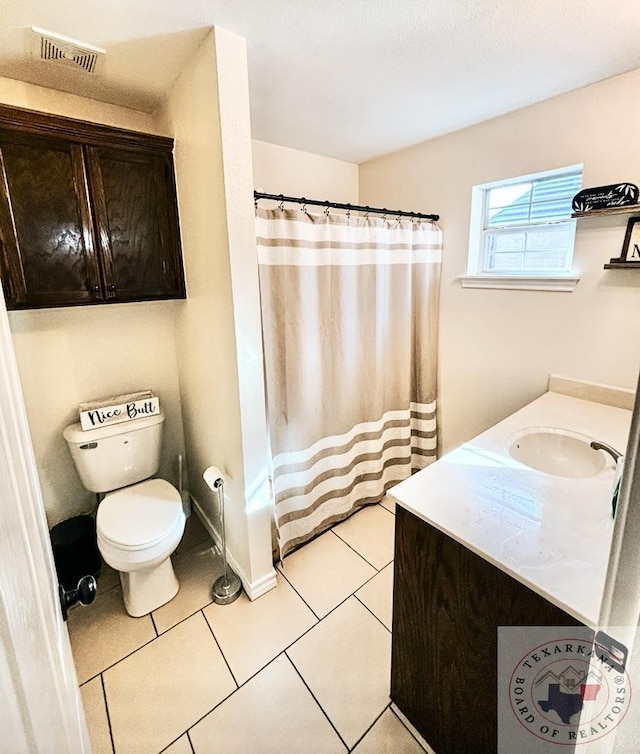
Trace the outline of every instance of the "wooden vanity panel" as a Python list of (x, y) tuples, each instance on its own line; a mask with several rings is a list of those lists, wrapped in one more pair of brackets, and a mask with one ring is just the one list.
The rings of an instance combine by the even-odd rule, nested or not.
[(551, 626), (581, 626), (580, 622), (452, 539), (398, 505), (396, 511), (395, 569), (394, 582), (391, 699), (438, 754), (489, 754), (497, 751), (497, 627), (526, 625)]

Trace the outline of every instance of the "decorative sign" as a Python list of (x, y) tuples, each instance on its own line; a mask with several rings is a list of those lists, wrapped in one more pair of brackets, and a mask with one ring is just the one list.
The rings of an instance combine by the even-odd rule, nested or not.
[(621, 257), (611, 259), (609, 265), (605, 265), (605, 268), (625, 265), (624, 266), (629, 267), (637, 265), (640, 270), (640, 216), (633, 216), (628, 221)]
[(608, 208), (631, 205), (638, 203), (639, 190), (636, 185), (629, 183), (616, 184), (592, 188), (584, 189), (574, 196), (572, 203), (573, 212), (586, 212), (591, 210)]
[(159, 400), (157, 396), (150, 395), (141, 399), (120, 403), (112, 403), (108, 405), (99, 405), (91, 404), (90, 409), (87, 403), (80, 407), (80, 422), (83, 430), (88, 430), (108, 425), (115, 424), (160, 413)]

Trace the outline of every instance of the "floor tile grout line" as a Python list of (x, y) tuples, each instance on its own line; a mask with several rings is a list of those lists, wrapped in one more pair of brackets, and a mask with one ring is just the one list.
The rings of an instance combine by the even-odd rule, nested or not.
[(383, 626), (391, 635), (391, 631), (377, 615), (355, 594), (354, 595), (355, 599)]
[(213, 604), (213, 600), (208, 603), (195, 610), (194, 612), (181, 619), (173, 625), (161, 632), (158, 631), (151, 613), (147, 614), (151, 617), (152, 624), (156, 632), (156, 636), (109, 665), (96, 673), (85, 681), (79, 684), (79, 688), (88, 683), (99, 675), (114, 667), (116, 665), (150, 644), (154, 641), (164, 636), (170, 631), (185, 622), (210, 605)]
[[(287, 646), (284, 651), (288, 650), (292, 646), (304, 636), (316, 627), (340, 607), (346, 603), (351, 597), (355, 597), (356, 595), (355, 591), (349, 594), (323, 616), (319, 618), (317, 622), (306, 630), (296, 639)], [(356, 591), (363, 587), (364, 585), (358, 587)], [(376, 574), (370, 578), (374, 578)]]
[[(189, 731), (191, 731), (209, 715), (217, 709), (233, 696), (253, 679), (256, 675), (264, 670), (285, 652), (280, 652), (276, 657), (271, 660), (263, 667), (239, 686), (236, 681), (237, 688), (228, 694), (197, 720), (189, 726), (189, 728), (185, 731), (189, 739), (192, 749), (194, 748), (189, 735)], [(185, 733), (181, 733), (179, 738)], [(235, 677), (232, 675), (235, 682)]]
[(194, 616), (199, 612), (200, 612), (214, 603), (212, 598), (210, 601), (194, 610), (193, 612), (177, 621), (176, 623), (172, 625), (160, 632), (156, 638), (159, 638)]
[(395, 517), (395, 513), (391, 511), (382, 504), (382, 502), (378, 503), (378, 505), (384, 510), (391, 515)]
[[(278, 571), (301, 599), (304, 603), (318, 619), (318, 623), (323, 620), (352, 596), (356, 596), (356, 593), (377, 576), (383, 570), (394, 563), (394, 559), (393, 559), (379, 570), (377, 569), (365, 559), (347, 543), (340, 537), (336, 535), (343, 542), (376, 571), (376, 572), (360, 585), (352, 592), (331, 609), (329, 612), (322, 616), (318, 615), (309, 604), (295, 586), (289, 579), (283, 571), (276, 567)], [(312, 626), (286, 648), (285, 651), (309, 631), (315, 626)], [(329, 531), (333, 532), (333, 528), (328, 530)], [(359, 598), (360, 602), (364, 605)]]
[(194, 727), (192, 725), (191, 728), (187, 730), (185, 733), (186, 736), (190, 746), (192, 754), (195, 754), (195, 749), (193, 743), (189, 734), (189, 730), (190, 730)]
[[(267, 662), (250, 675), (246, 680), (239, 684), (237, 681), (238, 689), (243, 687), (246, 684), (253, 679), (269, 665), (282, 654), (286, 652), (311, 631), (318, 626), (326, 618), (330, 615), (342, 605), (351, 597), (355, 597), (355, 593), (351, 593), (337, 605), (329, 611), (326, 615), (321, 618), (318, 617), (315, 623), (307, 629), (283, 649), (273, 658)], [(206, 621), (215, 639), (226, 662), (226, 658), (222, 649), (216, 638), (212, 626)], [(232, 672), (232, 677), (236, 680), (234, 676)], [(229, 669), (231, 671), (230, 666)]]
[(101, 672), (100, 676), (100, 680), (101, 684), (107, 719), (110, 739), (111, 741), (112, 752), (115, 754), (115, 744), (109, 709), (103, 675)]
[(115, 589), (120, 586), (121, 586), (119, 582), (114, 584), (111, 586), (105, 589), (104, 588), (100, 589), (99, 578), (98, 576), (97, 585), (97, 592), (95, 593), (105, 594)]
[(373, 721), (360, 737), (349, 751), (353, 751), (359, 745), (372, 729), (384, 714), (390, 707), (391, 701), (389, 701), (385, 706), (381, 712), (377, 715)]
[(159, 752), (159, 754), (164, 754), (168, 749), (179, 741), (182, 737), (186, 735), (191, 749), (192, 753), (193, 754), (193, 747), (189, 738), (188, 734), (188, 730), (179, 734), (176, 739), (172, 741)]
[(388, 707), (390, 711), (394, 716), (417, 743), (422, 751), (426, 754), (427, 750), (423, 746), (419, 739), (415, 735), (407, 726), (402, 719), (398, 716), (393, 708), (393, 701), (392, 699)]
[[(190, 744), (192, 751), (195, 751), (189, 732), (196, 726), (200, 723), (209, 715), (217, 709), (228, 700), (238, 692), (253, 676), (242, 684), (243, 685), (238, 685), (234, 675), (226, 662), (226, 658), (223, 657), (231, 675), (233, 680), (236, 684), (236, 688), (217, 702), (215, 705), (194, 722), (171, 743), (175, 743), (181, 737), (186, 734)], [(214, 634), (213, 637), (217, 645), (217, 641)], [(273, 660), (266, 664), (271, 664)], [(221, 653), (223, 652), (218, 645)], [(265, 664), (265, 668), (267, 667)], [(206, 617), (205, 620), (206, 622)], [(210, 628), (211, 631), (211, 627)]]
[[(157, 635), (151, 639), (96, 673), (86, 680), (78, 684), (79, 688), (93, 680), (98, 676), (111, 669), (121, 662), (127, 659), (137, 652), (150, 644), (154, 641), (166, 635), (170, 631), (190, 619), (210, 605), (213, 604), (213, 600), (208, 603), (195, 610), (194, 612), (183, 618), (173, 625), (158, 634), (154, 619), (150, 613), (148, 614), (151, 619), (152, 625)], [(73, 651), (73, 643), (72, 645), (72, 653)]]
[(392, 560), (384, 566), (380, 571), (378, 571), (369, 578), (351, 594), (355, 595), (359, 591), (372, 581), (384, 570), (389, 566), (394, 564), (394, 560)]
[(382, 569), (379, 569), (359, 552), (358, 550), (342, 537), (338, 534), (331, 528), (330, 531), (335, 534), (341, 542), (342, 542), (347, 546), (355, 553), (366, 563), (378, 572)]
[[(385, 568), (388, 563), (379, 568), (373, 563), (370, 561), (352, 545), (345, 539), (341, 535), (333, 530), (345, 522), (341, 522), (330, 529), (341, 541), (349, 547), (357, 554), (367, 563), (379, 572)], [(378, 506), (383, 509), (388, 513), (395, 519), (395, 514), (390, 512), (381, 505), (381, 503), (377, 503)], [(394, 558), (392, 556), (392, 561), (388, 562), (392, 562)]]
[(241, 686), (232, 670), (230, 665), (218, 640), (212, 627), (204, 613), (204, 607), (198, 612), (202, 613), (203, 618), (218, 648), (227, 667), (236, 686), (236, 690)]
[(153, 610), (149, 615), (151, 619), (152, 624), (156, 634), (156, 638), (158, 638), (160, 634), (156, 625), (153, 615)]
[[(100, 675), (105, 673), (113, 668), (117, 665), (145, 647), (149, 645), (154, 641), (160, 637), (154, 636), (153, 638), (145, 642), (138, 647), (96, 673), (85, 681), (78, 685), (81, 687), (93, 680)], [(73, 651), (73, 644), (72, 646), (72, 653)]]
[(285, 649), (285, 655), (311, 696), (343, 744), (347, 752), (352, 751), (348, 745), (319, 701), (309, 686), (292, 658), (288, 654)]
[(295, 586), (279, 568), (278, 571), (299, 597), (306, 606), (312, 613), (316, 618), (319, 623), (322, 619), (305, 599)]

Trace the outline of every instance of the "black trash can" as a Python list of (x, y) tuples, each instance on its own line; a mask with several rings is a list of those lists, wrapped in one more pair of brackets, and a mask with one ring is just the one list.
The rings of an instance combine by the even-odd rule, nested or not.
[(91, 575), (97, 579), (101, 570), (102, 560), (98, 549), (96, 535), (96, 525), (93, 517), (86, 515), (81, 515), (66, 520), (53, 527), (50, 531), (50, 535), (55, 563), (59, 582), (65, 590), (76, 589), (79, 580), (84, 576)]

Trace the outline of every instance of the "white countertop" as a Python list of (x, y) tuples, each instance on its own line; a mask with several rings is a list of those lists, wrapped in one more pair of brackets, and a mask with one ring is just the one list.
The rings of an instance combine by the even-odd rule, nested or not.
[(607, 453), (605, 469), (594, 477), (583, 479), (556, 476), (533, 470), (512, 459), (508, 452), (511, 436), (524, 428), (549, 427), (571, 430), (609, 444), (625, 453), (631, 418), (631, 411), (552, 392), (548, 392), (485, 432), (389, 490), (389, 494), (404, 508), (448, 535), (587, 625), (596, 626), (601, 603), (613, 526), (611, 500), (615, 469), (613, 460)]

